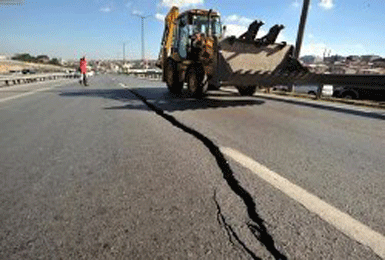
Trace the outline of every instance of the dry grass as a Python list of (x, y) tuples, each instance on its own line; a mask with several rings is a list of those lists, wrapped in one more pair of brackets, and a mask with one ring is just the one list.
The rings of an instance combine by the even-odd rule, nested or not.
[(6, 60), (4, 61), (0, 61), (0, 74), (5, 74), (10, 73), (8, 72), (12, 70), (19, 71), (25, 69), (31, 69), (37, 72), (59, 72), (64, 71), (67, 69), (66, 68), (58, 66), (45, 64), (40, 64), (32, 63), (17, 61), (10, 60)]

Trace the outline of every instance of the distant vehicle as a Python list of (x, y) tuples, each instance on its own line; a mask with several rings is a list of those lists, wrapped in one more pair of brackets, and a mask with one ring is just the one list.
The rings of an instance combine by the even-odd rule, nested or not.
[[(310, 95), (316, 95), (318, 90), (318, 86), (312, 85), (308, 86), (295, 86), (295, 92), (298, 93), (304, 93)], [(333, 94), (333, 86), (331, 85), (324, 85), (322, 91), (322, 96), (332, 96)]]
[(22, 71), (18, 70), (10, 70), (9, 72), (13, 74), (22, 74)]
[[(314, 85), (298, 85), (300, 86), (295, 86), (295, 93), (305, 94), (312, 95), (316, 96), (318, 90), (318, 86)], [(331, 85), (324, 85), (322, 91), (322, 96), (333, 96), (333, 86)], [(272, 89), (275, 90), (288, 91), (288, 87), (286, 86), (277, 86)]]
[(32, 70), (28, 69), (23, 69), (22, 72), (22, 74), (36, 74), (36, 72)]
[(85, 74), (89, 77), (90, 76), (94, 76), (95, 74), (95, 72), (94, 71), (90, 71)]

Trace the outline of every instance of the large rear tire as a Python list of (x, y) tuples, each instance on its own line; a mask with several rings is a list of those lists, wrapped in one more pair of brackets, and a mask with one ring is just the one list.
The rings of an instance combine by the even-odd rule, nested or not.
[(257, 86), (240, 86), (236, 88), (238, 89), (238, 91), (241, 96), (251, 96), (255, 93)]
[(193, 67), (188, 70), (187, 78), (187, 82), (188, 90), (191, 96), (198, 98), (202, 97), (205, 92), (207, 91), (208, 85), (207, 78), (206, 80), (203, 68), (199, 67)]
[(177, 64), (171, 59), (167, 61), (167, 62), (165, 74), (166, 82), (168, 88), (170, 92), (174, 94), (180, 94), (183, 88), (183, 83), (179, 78), (179, 74), (177, 70)]
[(350, 100), (354, 99), (358, 99), (359, 95), (356, 93), (352, 91), (346, 91), (342, 93), (342, 98), (346, 99), (350, 99)]

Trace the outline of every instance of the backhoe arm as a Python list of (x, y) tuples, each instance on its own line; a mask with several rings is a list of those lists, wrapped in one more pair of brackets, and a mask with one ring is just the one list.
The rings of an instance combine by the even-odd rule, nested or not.
[(159, 55), (158, 60), (156, 64), (159, 68), (163, 68), (167, 58), (170, 56), (171, 52), (172, 43), (174, 35), (175, 25), (175, 21), (179, 15), (179, 11), (178, 7), (173, 6), (165, 18), (165, 26), (162, 39), (161, 45), (161, 49)]

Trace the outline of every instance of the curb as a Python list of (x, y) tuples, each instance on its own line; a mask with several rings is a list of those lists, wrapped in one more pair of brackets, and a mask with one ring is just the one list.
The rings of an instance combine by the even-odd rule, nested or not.
[(380, 102), (365, 100), (352, 100), (340, 98), (328, 97), (322, 97), (318, 99), (314, 97), (304, 94), (289, 93), (283, 92), (274, 92), (270, 94), (265, 93), (261, 92), (256, 92), (256, 94), (267, 95), (275, 95), (279, 96), (296, 97), (313, 100), (316, 101), (325, 101), (335, 103), (341, 103), (351, 105), (366, 107), (378, 108), (385, 109), (385, 101)]
[[(284, 102), (300, 105), (323, 109), (338, 112), (367, 117), (372, 118), (385, 120), (385, 105), (381, 104), (377, 104), (364, 101), (355, 101), (347, 100), (350, 102), (338, 102), (342, 99), (329, 98), (325, 98), (317, 99), (301, 94), (289, 94), (273, 93), (269, 94), (265, 93), (257, 92), (252, 96), (256, 97)], [(238, 93), (237, 89), (227, 88), (221, 88), (221, 90), (233, 93)]]

